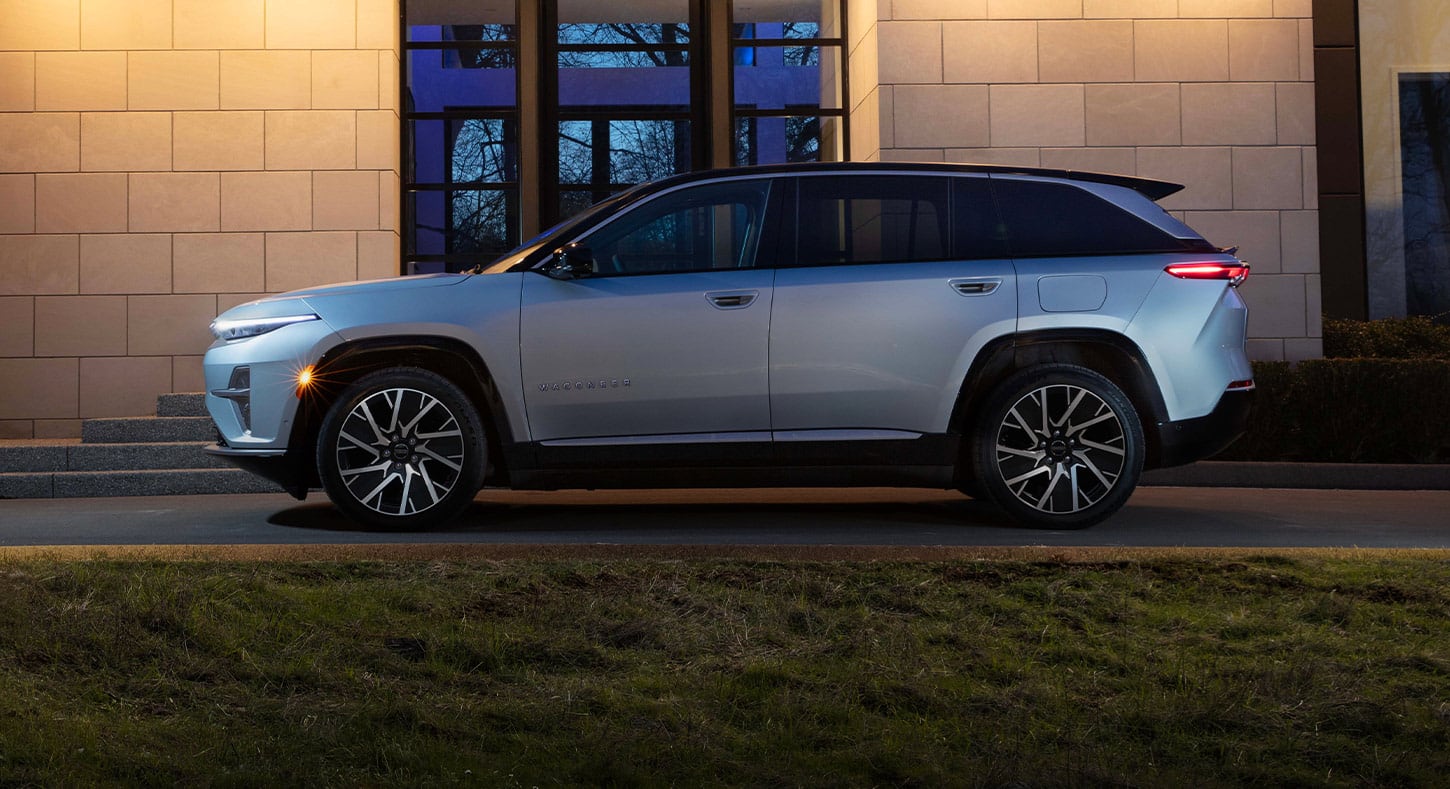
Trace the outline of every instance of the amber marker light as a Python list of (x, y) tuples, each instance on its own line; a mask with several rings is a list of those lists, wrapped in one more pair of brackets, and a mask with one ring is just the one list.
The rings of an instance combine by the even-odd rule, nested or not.
[(298, 394), (300, 395), (312, 386), (314, 379), (314, 367), (308, 364), (297, 373), (296, 378)]

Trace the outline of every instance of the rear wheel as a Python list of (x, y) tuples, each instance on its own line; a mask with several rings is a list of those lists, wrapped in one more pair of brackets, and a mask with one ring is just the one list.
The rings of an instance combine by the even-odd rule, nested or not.
[(1138, 414), (1122, 390), (1101, 374), (1076, 365), (1042, 365), (1015, 374), (995, 390), (977, 427), (974, 443), (975, 478), (990, 498), (1015, 519), (1038, 528), (1079, 529), (1097, 523), (1118, 510), (1129, 498), (1140, 476), (1144, 453), (1144, 437)]
[(323, 486), (332, 502), (352, 520), (374, 529), (411, 530), (437, 526), (457, 515), (474, 497), (481, 486), (485, 467), (486, 444), (478, 412), (461, 389), (441, 375), (417, 368), (393, 368), (367, 374), (343, 391), (322, 422), (317, 448), (318, 469)]

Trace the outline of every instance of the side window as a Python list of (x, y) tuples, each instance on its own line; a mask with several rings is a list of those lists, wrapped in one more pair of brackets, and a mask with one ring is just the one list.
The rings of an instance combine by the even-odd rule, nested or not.
[(984, 176), (962, 176), (953, 179), (953, 257), (957, 259), (996, 259), (1008, 257), (1007, 230), (997, 211), (989, 179)]
[(592, 254), (596, 271), (599, 275), (628, 275), (753, 267), (770, 188), (769, 179), (717, 183), (687, 188), (659, 196), (587, 235), (578, 243)]
[(827, 265), (942, 260), (949, 256), (948, 181), (945, 177), (867, 175), (799, 177), (797, 260), (798, 265)]
[(1035, 257), (1180, 251), (1185, 247), (1182, 242), (1127, 211), (1081, 188), (1068, 184), (994, 177), (992, 181), (1001, 215), (1006, 226), (1012, 254), (1018, 257)]

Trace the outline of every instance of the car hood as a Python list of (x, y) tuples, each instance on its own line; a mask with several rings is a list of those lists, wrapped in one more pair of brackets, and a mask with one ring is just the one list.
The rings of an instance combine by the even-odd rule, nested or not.
[(270, 297), (268, 299), (287, 299), (353, 295), (360, 295), (380, 291), (396, 291), (455, 285), (468, 279), (472, 275), (460, 274), (430, 274), (428, 275), (416, 275), (334, 284), (287, 292)]

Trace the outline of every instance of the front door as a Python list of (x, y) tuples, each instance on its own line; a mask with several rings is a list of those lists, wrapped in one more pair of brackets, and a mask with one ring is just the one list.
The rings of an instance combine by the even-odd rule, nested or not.
[(680, 442), (769, 439), (768, 338), (774, 271), (754, 267), (770, 191), (770, 179), (740, 179), (679, 188), (654, 197), (581, 237), (570, 249), (572, 258), (593, 260), (593, 274), (565, 281), (535, 272), (525, 278), (521, 316), (521, 362), (530, 432), (534, 441), (591, 443)]

